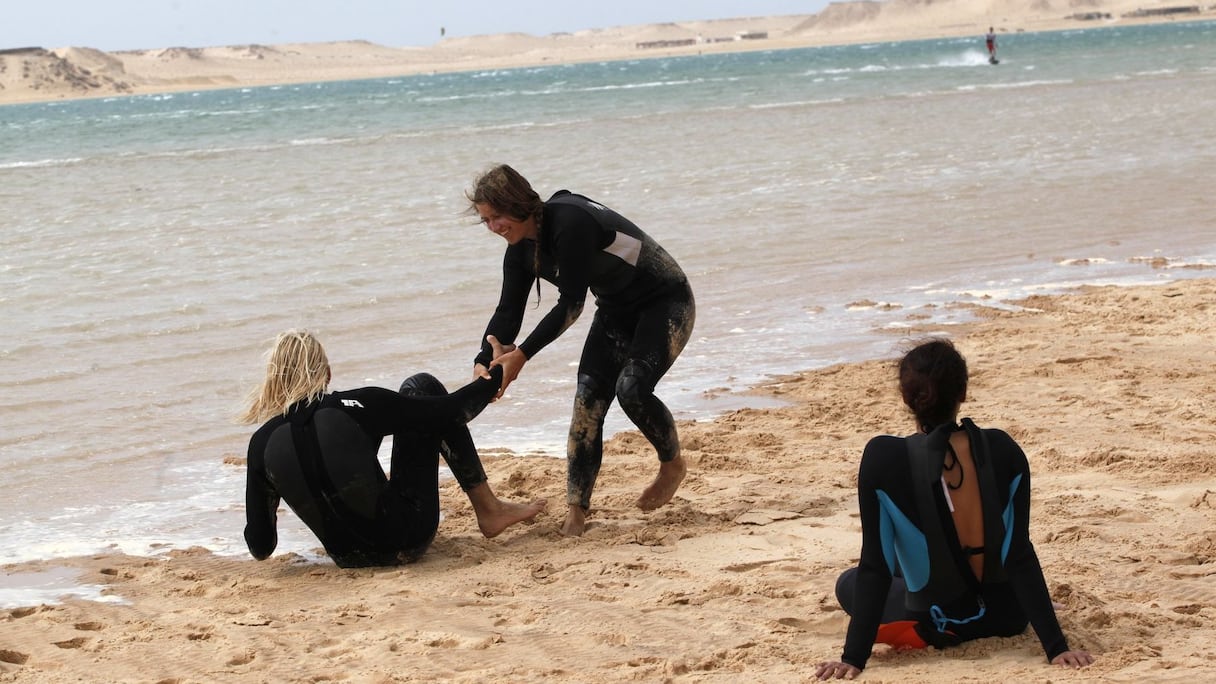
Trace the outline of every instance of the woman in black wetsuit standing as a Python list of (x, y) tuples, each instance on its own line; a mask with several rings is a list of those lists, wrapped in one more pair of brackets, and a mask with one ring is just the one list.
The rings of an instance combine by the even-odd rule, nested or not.
[[(560, 531), (567, 536), (581, 536), (602, 458), (602, 431), (606, 413), (614, 398), (657, 451), (660, 472), (635, 503), (644, 510), (652, 510), (670, 502), (686, 473), (674, 420), (653, 390), (689, 341), (695, 318), (695, 305), (689, 281), (677, 263), (658, 243), (623, 216), (591, 199), (562, 190), (543, 202), (525, 178), (509, 166), (499, 165), (480, 176), (466, 196), (484, 225), (508, 243), (503, 262), (503, 281), (499, 303), (486, 329), (481, 350), (475, 360), (475, 374), (483, 376), (490, 367), (503, 367), (502, 394), (531, 357), (562, 334), (580, 316), (589, 290), (596, 300), (596, 312), (582, 350), (568, 442), (567, 515)], [(558, 286), (558, 300), (524, 340), (516, 344), (530, 290), (541, 278)]]
[[(376, 386), (329, 393), (330, 365), (322, 345), (310, 332), (292, 330), (280, 334), (269, 353), (266, 375), (239, 421), (246, 424), (264, 423), (252, 437), (248, 446), (245, 537), (251, 554), (260, 561), (270, 556), (277, 545), (277, 508), (282, 499), (313, 532), (339, 567), (390, 565), (416, 560), (432, 542), (439, 523), (438, 459), (441, 453), (472, 504), (482, 534), (491, 538), (515, 523), (532, 519), (546, 506), (543, 500), (525, 504), (500, 501), (491, 489), (466, 424), (479, 413), (498, 391), (501, 377), (497, 371), (450, 394), (435, 377), (420, 373), (407, 379), (398, 392)], [(393, 435), (390, 476), (386, 478), (377, 456), (383, 436)]]
[(859, 566), (843, 573), (835, 586), (838, 600), (850, 617), (842, 660), (819, 663), (815, 674), (819, 679), (854, 678), (864, 669), (875, 642), (902, 648), (946, 647), (982, 637), (1018, 635), (1032, 625), (1050, 663), (1077, 668), (1093, 663), (1090, 653), (1070, 649), (1061, 629), (1029, 534), (1030, 476), (1027, 459), (1015, 440), (999, 429), (980, 429), (968, 418), (957, 424), (958, 411), (967, 394), (967, 363), (948, 340), (931, 340), (915, 347), (900, 362), (899, 379), (902, 397), (915, 416), (918, 433), (909, 437), (879, 436), (870, 440), (863, 453), (858, 478), (858, 496), (863, 537)]

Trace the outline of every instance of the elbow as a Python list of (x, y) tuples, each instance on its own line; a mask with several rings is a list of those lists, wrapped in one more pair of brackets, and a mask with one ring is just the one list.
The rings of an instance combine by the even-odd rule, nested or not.
[(273, 535), (268, 538), (260, 538), (252, 533), (247, 529), (245, 533), (245, 538), (250, 555), (256, 560), (261, 561), (270, 557), (274, 551), (277, 545), (277, 535)]
[(567, 329), (577, 321), (584, 309), (585, 300), (581, 300), (576, 302), (573, 302), (567, 307), (563, 330)]

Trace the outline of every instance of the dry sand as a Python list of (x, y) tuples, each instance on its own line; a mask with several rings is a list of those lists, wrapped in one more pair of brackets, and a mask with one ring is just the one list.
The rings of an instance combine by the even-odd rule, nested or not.
[[(261, 562), (186, 549), (155, 558), (108, 556), (25, 564), (5, 572), (71, 567), (126, 604), (81, 601), (0, 611), (0, 681), (213, 682), (219, 681), (496, 682), (809, 681), (815, 662), (839, 657), (846, 621), (831, 595), (837, 574), (855, 562), (860, 543), (854, 484), (859, 455), (867, 438), (880, 433), (906, 434), (912, 427), (895, 390), (892, 358), (920, 333), (891, 340), (892, 359), (833, 367), (786, 378), (758, 390), (788, 402), (783, 408), (745, 410), (680, 427), (691, 473), (673, 503), (646, 515), (630, 505), (655, 472), (654, 455), (635, 432), (611, 440), (589, 528), (584, 538), (561, 538), (556, 512), (488, 541), (479, 536), (468, 503), (452, 484), (443, 489), (447, 514), (434, 546), (419, 564), (397, 568), (345, 570), (286, 554)], [(966, 414), (985, 426), (1004, 427), (1025, 447), (1034, 476), (1031, 531), (1071, 646), (1093, 651), (1097, 663), (1079, 672), (1049, 666), (1032, 631), (1015, 638), (981, 640), (953, 650), (893, 653), (880, 645), (862, 679), (875, 682), (1008, 681), (1216, 681), (1216, 427), (1211, 381), (1216, 362), (1216, 280), (1188, 280), (1156, 286), (1087, 288), (1062, 296), (1032, 297), (1015, 310), (977, 308), (979, 320), (954, 333), (974, 372)], [(555, 512), (563, 498), (564, 461), (540, 456), (505, 455), (487, 459), (492, 484), (501, 495), (519, 499), (546, 496)]]
[[(83, 46), (0, 53), (0, 104), (73, 98), (396, 76), (411, 74), (638, 58), (717, 51), (772, 49), (969, 35), (979, 37), (994, 25), (998, 34), (1216, 17), (1216, 6), (1204, 5), (1198, 14), (1158, 16), (1130, 16), (1138, 10), (1158, 10), (1187, 5), (1173, 0), (888, 0), (884, 2), (862, 1), (833, 3), (819, 14), (710, 20), (594, 29), (544, 36), (505, 34), (450, 38), (428, 47), (388, 47), (360, 41), (308, 44), (173, 47), (109, 53)], [(1110, 15), (1106, 18), (1078, 19), (1089, 14)], [(658, 43), (669, 47), (638, 47)], [(735, 40), (743, 34), (758, 37)]]

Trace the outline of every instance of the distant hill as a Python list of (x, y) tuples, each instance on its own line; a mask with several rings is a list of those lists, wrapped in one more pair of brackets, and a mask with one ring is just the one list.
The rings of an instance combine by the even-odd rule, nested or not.
[(65, 96), (78, 96), (102, 93), (130, 93), (135, 85), (125, 77), (122, 62), (98, 50), (70, 48), (57, 52), (36, 48), (0, 51), (0, 97), (8, 91), (25, 91), (52, 97)]

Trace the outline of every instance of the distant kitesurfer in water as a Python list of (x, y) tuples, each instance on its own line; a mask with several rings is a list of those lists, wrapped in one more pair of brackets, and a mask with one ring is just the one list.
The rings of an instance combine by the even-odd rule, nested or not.
[[(488, 369), (503, 367), (502, 392), (515, 380), (526, 362), (570, 327), (582, 312), (588, 291), (595, 297), (596, 311), (582, 351), (567, 446), (567, 515), (560, 531), (567, 536), (582, 536), (602, 458), (604, 417), (614, 398), (658, 452), (659, 472), (635, 503), (648, 512), (669, 502), (687, 474), (674, 421), (666, 405), (653, 392), (690, 338), (696, 314), (692, 290), (681, 267), (659, 244), (625, 217), (586, 197), (562, 189), (544, 202), (525, 178), (508, 165), (498, 165), (479, 177), (467, 197), (484, 226), (507, 241), (500, 300), (482, 338), (482, 348), (475, 360), (475, 374), (484, 377)], [(524, 340), (516, 344), (530, 290), (542, 278), (558, 287), (558, 300)]]
[(997, 63), (997, 59), (995, 55), (996, 47), (996, 35), (993, 27), (990, 26), (985, 38), (986, 47), (989, 54), (989, 62), (993, 64)]
[[(392, 565), (415, 560), (431, 545), (439, 523), (438, 461), (441, 454), (472, 505), (482, 535), (492, 538), (517, 522), (529, 521), (545, 508), (544, 500), (525, 504), (500, 501), (491, 489), (466, 424), (487, 405), (500, 386), (501, 372), (496, 370), (449, 395), (438, 380), (424, 372), (408, 378), (397, 391), (374, 386), (330, 393), (327, 389), (331, 378), (329, 362), (321, 343), (309, 332), (292, 330), (280, 334), (269, 352), (266, 375), (240, 419), (245, 424), (265, 423), (253, 434), (248, 447), (245, 538), (251, 555), (260, 560), (270, 557), (277, 545), (277, 509), (282, 499), (314, 533), (339, 567)], [(382, 437), (393, 435), (390, 476), (386, 477), (377, 457)]]

